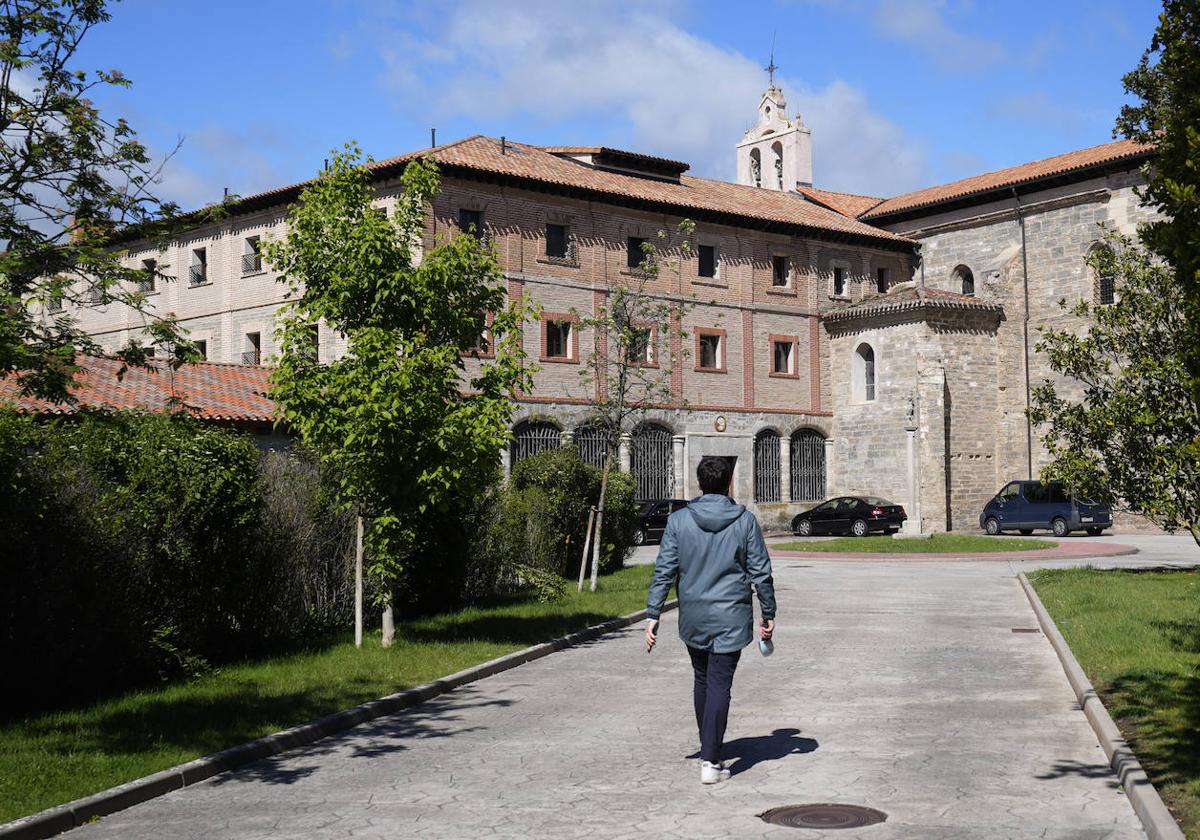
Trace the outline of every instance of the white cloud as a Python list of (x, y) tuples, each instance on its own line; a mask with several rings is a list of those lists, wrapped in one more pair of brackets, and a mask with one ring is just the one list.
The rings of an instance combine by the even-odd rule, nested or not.
[[(386, 81), (397, 96), (397, 106), (412, 116), (441, 120), (465, 117), (482, 131), (522, 139), (522, 127), (532, 125), (564, 144), (608, 143), (689, 161), (695, 174), (728, 179), (734, 175), (734, 147), (753, 120), (765, 80), (760, 63), (688, 32), (673, 21), (684, 17), (672, 3), (645, 4), (629, 10), (604, 3), (509, 2), (502, 5), (464, 0), (428, 22), (420, 35), (376, 26), (379, 48), (387, 69)], [(798, 110), (813, 131), (816, 182), (829, 188), (878, 193), (896, 193), (920, 184), (925, 173), (923, 150), (899, 128), (873, 109), (860, 89), (839, 81), (815, 92), (784, 77), (790, 110)], [(786, 64), (787, 54), (780, 48), (776, 58)], [(602, 122), (607, 136), (593, 135)]]
[(1073, 134), (1082, 131), (1088, 123), (1088, 117), (1084, 112), (1068, 103), (1054, 101), (1045, 90), (1037, 90), (1002, 97), (988, 104), (988, 114), (1006, 120), (1026, 123), (1040, 127), (1053, 129), (1065, 134)]
[(880, 0), (873, 16), (874, 26), (880, 34), (914, 47), (943, 71), (959, 73), (981, 71), (992, 67), (1005, 59), (1005, 51), (999, 42), (969, 35), (955, 29), (946, 18), (947, 3), (942, 0)]

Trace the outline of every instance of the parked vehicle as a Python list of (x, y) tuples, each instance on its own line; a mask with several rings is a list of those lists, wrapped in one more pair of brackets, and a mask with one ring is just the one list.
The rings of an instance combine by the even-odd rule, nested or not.
[(800, 536), (823, 534), (851, 534), (855, 536), (864, 536), (871, 532), (895, 533), (900, 530), (907, 517), (903, 507), (881, 498), (870, 496), (836, 497), (794, 517), (791, 524), (793, 533)]
[(1050, 529), (1057, 537), (1065, 537), (1073, 531), (1082, 530), (1093, 536), (1112, 526), (1112, 511), (1105, 506), (1074, 498), (1058, 480), (1047, 484), (1034, 480), (1016, 480), (1008, 483), (985, 507), (980, 515), (980, 525), (990, 536), (1013, 530), (1025, 535), (1032, 534), (1035, 529)]
[(666, 526), (667, 519), (671, 513), (687, 506), (688, 501), (679, 499), (663, 499), (661, 500), (650, 500), (642, 502), (638, 520), (638, 529), (635, 533), (633, 541), (635, 545), (660, 542)]

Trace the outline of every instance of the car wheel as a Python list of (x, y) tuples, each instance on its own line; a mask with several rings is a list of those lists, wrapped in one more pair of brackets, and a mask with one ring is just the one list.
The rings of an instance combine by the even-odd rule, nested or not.
[(638, 529), (633, 536), (633, 545), (640, 546), (646, 543), (647, 537), (645, 529)]
[(1000, 534), (1001, 530), (999, 521), (994, 517), (989, 517), (985, 523), (985, 530), (988, 535), (996, 536)]
[(853, 523), (851, 527), (852, 534), (857, 537), (862, 537), (867, 535), (868, 529), (867, 524), (864, 520), (856, 519)]
[(1035, 529), (1019, 529), (1019, 534), (1026, 536), (1032, 535)]
[(1057, 517), (1052, 521), (1051, 526), (1053, 532), (1056, 537), (1064, 537), (1070, 534), (1070, 529), (1066, 520), (1060, 517)]
[(1088, 528), (1087, 533), (1092, 536), (1097, 536), (1103, 533), (1103, 528)]
[(812, 523), (806, 519), (797, 524), (796, 534), (803, 537), (811, 536), (812, 532)]

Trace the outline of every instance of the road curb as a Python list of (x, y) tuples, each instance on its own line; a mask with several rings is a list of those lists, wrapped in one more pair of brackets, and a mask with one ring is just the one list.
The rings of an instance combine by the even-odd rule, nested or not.
[[(486, 662), (419, 686), (358, 705), (227, 749), (19, 819), (0, 826), (1, 840), (42, 840), (105, 816), (201, 781), (223, 772), (305, 745), (371, 720), (404, 710), (461, 686), (511, 669), (634, 624), (646, 618), (644, 609)], [(675, 609), (678, 601), (669, 601), (663, 611)]]
[(1110, 763), (1125, 791), (1150, 840), (1186, 840), (1184, 835), (1100, 699), (1024, 572), (1019, 572), (1018, 578), (1036, 615), (1042, 630), (1056, 652), (1070, 684)]

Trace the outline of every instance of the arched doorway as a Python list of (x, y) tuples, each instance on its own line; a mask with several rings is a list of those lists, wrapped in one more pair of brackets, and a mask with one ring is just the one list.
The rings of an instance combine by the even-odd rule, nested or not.
[(561, 445), (560, 430), (557, 425), (548, 421), (535, 420), (521, 422), (514, 428), (511, 449), (511, 466), (514, 466), (524, 459), (540, 452), (556, 448)]
[(779, 502), (781, 497), (781, 473), (780, 434), (772, 429), (765, 429), (756, 436), (754, 443), (754, 469), (755, 501), (762, 503)]
[(652, 423), (644, 423), (633, 432), (631, 443), (631, 471), (636, 484), (636, 495), (639, 500), (672, 498), (674, 494), (674, 473), (672, 433), (667, 427)]
[(805, 501), (824, 500), (826, 493), (826, 462), (825, 441), (820, 433), (812, 429), (800, 429), (792, 433), (790, 459), (791, 501)]

